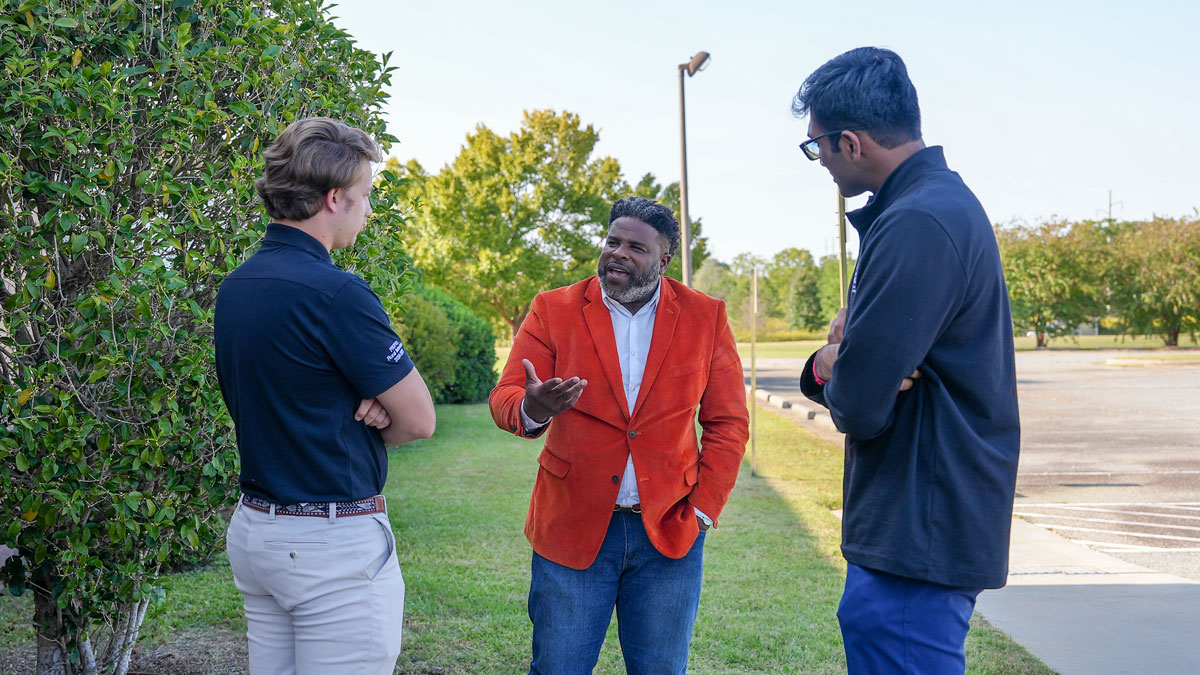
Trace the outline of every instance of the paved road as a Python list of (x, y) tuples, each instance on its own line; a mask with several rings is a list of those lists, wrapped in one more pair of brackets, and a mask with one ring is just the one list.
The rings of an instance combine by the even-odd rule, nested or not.
[[(1022, 451), (1015, 513), (1027, 521), (1114, 556), (1151, 569), (1200, 581), (1200, 364), (1117, 366), (1107, 360), (1151, 355), (1144, 351), (1078, 351), (1040, 350), (1017, 354), (1018, 384), (1022, 422)], [(790, 397), (801, 398), (796, 384), (802, 359), (758, 359), (758, 387)]]

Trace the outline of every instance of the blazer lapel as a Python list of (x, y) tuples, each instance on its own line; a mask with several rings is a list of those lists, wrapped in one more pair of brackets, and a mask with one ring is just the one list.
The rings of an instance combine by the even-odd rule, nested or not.
[(631, 418), (636, 416), (643, 404), (665, 359), (668, 350), (673, 341), (679, 314), (679, 310), (674, 290), (664, 277), (660, 278), (661, 290), (658, 307), (656, 313), (652, 338), (637, 400)]
[(622, 421), (626, 421), (630, 418), (628, 404), (624, 389), (610, 311), (603, 301), (598, 282), (593, 278), (585, 292), (585, 298), (589, 301), (584, 308), (585, 319), (599, 357), (602, 368), (622, 417)]

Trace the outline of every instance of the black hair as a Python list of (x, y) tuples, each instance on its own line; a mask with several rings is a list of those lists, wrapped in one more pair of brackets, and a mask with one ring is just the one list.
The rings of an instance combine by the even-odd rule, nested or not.
[(921, 139), (920, 113), (917, 94), (901, 58), (893, 51), (875, 47), (860, 47), (844, 53), (830, 60), (809, 75), (793, 99), (792, 110), (797, 117), (811, 115), (825, 131), (860, 127), (884, 148), (892, 148), (905, 143)]
[(680, 240), (680, 226), (671, 209), (653, 200), (637, 196), (617, 200), (612, 206), (609, 217), (609, 224), (622, 217), (629, 217), (646, 223), (655, 229), (666, 242), (669, 255), (674, 256), (679, 246)]

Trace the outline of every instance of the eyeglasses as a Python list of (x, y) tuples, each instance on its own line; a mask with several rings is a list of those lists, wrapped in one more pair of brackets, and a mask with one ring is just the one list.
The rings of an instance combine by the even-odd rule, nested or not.
[(859, 127), (855, 128), (846, 128), (827, 132), (818, 136), (809, 139), (799, 145), (799, 146), (809, 160), (818, 160), (820, 157), (820, 149), (818, 141), (823, 138), (835, 136), (832, 147), (836, 150), (838, 141), (842, 132), (864, 130), (864, 128)]

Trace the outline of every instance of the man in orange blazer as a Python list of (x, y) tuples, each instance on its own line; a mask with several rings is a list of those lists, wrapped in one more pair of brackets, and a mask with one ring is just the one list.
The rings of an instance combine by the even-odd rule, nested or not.
[[(531, 673), (566, 675), (592, 672), (615, 606), (623, 655), (628, 673), (684, 673), (700, 593), (703, 543), (708, 526), (715, 525), (735, 483), (748, 435), (748, 417), (742, 369), (723, 303), (662, 275), (679, 245), (679, 225), (669, 209), (649, 199), (634, 197), (615, 202), (594, 278), (537, 295), (517, 335), (499, 383), (489, 396), (492, 416), (500, 428), (526, 438), (545, 437), (525, 530), (534, 550), (528, 612), (534, 625)], [(703, 433), (699, 443), (694, 424), (697, 408)]]

